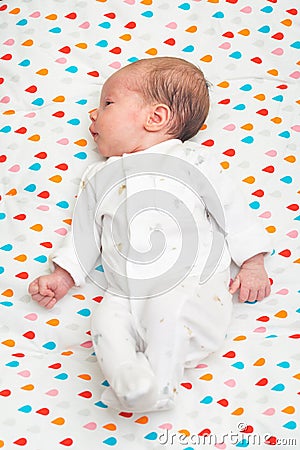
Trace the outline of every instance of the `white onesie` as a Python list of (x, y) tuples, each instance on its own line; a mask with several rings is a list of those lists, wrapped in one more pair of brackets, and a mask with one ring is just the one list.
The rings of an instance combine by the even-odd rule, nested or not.
[(69, 272), (77, 285), (83, 285), (87, 274), (106, 291), (103, 299), (94, 312), (92, 320), (92, 334), (95, 351), (101, 368), (110, 385), (101, 399), (107, 404), (118, 409), (140, 411), (167, 409), (174, 405), (178, 387), (185, 367), (195, 367), (201, 360), (220, 346), (224, 340), (231, 316), (232, 303), (229, 291), (229, 269), (231, 260), (240, 266), (245, 260), (258, 253), (270, 251), (269, 239), (251, 213), (237, 187), (224, 174), (208, 150), (193, 142), (171, 139), (140, 152), (111, 158), (93, 165), (84, 174), (74, 213), (72, 231), (65, 244), (52, 255), (52, 261)]

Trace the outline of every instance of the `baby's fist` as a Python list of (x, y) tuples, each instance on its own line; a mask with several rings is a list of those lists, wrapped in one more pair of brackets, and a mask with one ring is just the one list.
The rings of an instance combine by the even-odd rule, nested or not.
[(74, 286), (74, 281), (70, 274), (66, 271), (58, 266), (57, 265), (53, 273), (39, 277), (29, 284), (28, 291), (34, 301), (38, 302), (42, 306), (50, 310), (57, 302), (59, 300), (64, 297), (71, 287)]

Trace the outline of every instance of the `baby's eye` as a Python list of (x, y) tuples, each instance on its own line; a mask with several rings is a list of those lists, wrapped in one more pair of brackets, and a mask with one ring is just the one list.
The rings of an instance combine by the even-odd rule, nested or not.
[(111, 101), (105, 101), (105, 106), (108, 106), (114, 102)]

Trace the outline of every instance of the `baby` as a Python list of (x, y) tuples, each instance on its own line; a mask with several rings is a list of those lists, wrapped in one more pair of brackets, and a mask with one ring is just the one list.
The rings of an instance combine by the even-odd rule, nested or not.
[[(222, 172), (207, 150), (190, 140), (199, 131), (207, 116), (209, 108), (209, 95), (206, 81), (201, 70), (188, 61), (172, 57), (157, 57), (137, 61), (117, 71), (103, 84), (99, 107), (90, 114), (91, 122), (90, 131), (103, 160), (91, 166), (84, 175), (73, 219), (73, 229), (64, 246), (52, 254), (53, 270), (51, 274), (42, 276), (30, 283), (29, 292), (34, 300), (46, 308), (51, 308), (74, 286), (83, 285), (87, 274), (92, 272), (97, 257), (101, 254), (106, 286), (103, 299), (92, 315), (92, 336), (96, 355), (102, 371), (110, 385), (102, 394), (102, 401), (113, 408), (137, 412), (161, 410), (173, 407), (185, 367), (193, 367), (222, 344), (231, 319), (232, 295), (239, 290), (239, 300), (243, 302), (261, 300), (270, 294), (270, 283), (264, 267), (264, 255), (270, 251), (269, 240), (250, 212), (237, 188)], [(230, 264), (232, 259), (240, 268), (230, 287)], [(176, 256), (183, 261), (181, 272), (175, 262)], [(170, 220), (171, 211), (176, 215), (180, 210), (177, 222)], [(184, 251), (180, 253), (177, 246), (181, 238)], [(147, 254), (147, 264), (136, 256)], [(162, 246), (161, 233), (167, 242)], [(169, 276), (160, 275), (164, 268)], [(203, 195), (195, 192), (203, 187)], [(91, 234), (96, 242), (91, 246)], [(144, 212), (140, 221), (137, 213)], [(130, 197), (136, 199), (132, 206)], [(182, 220), (184, 212), (187, 218)]]

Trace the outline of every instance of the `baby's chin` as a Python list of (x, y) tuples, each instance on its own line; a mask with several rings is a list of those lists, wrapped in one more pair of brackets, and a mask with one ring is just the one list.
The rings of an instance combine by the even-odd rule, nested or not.
[(99, 146), (98, 147), (98, 151), (100, 155), (106, 158), (113, 157), (121, 156), (125, 153), (130, 153), (130, 151), (120, 151), (117, 149), (109, 149)]
[(100, 146), (98, 146), (98, 151), (100, 155), (107, 158), (113, 156), (115, 155), (113, 153), (108, 150), (110, 149), (106, 149)]
[(107, 158), (115, 156), (121, 156), (118, 153), (112, 152), (108, 150), (103, 149), (98, 147), (98, 152), (102, 157)]

